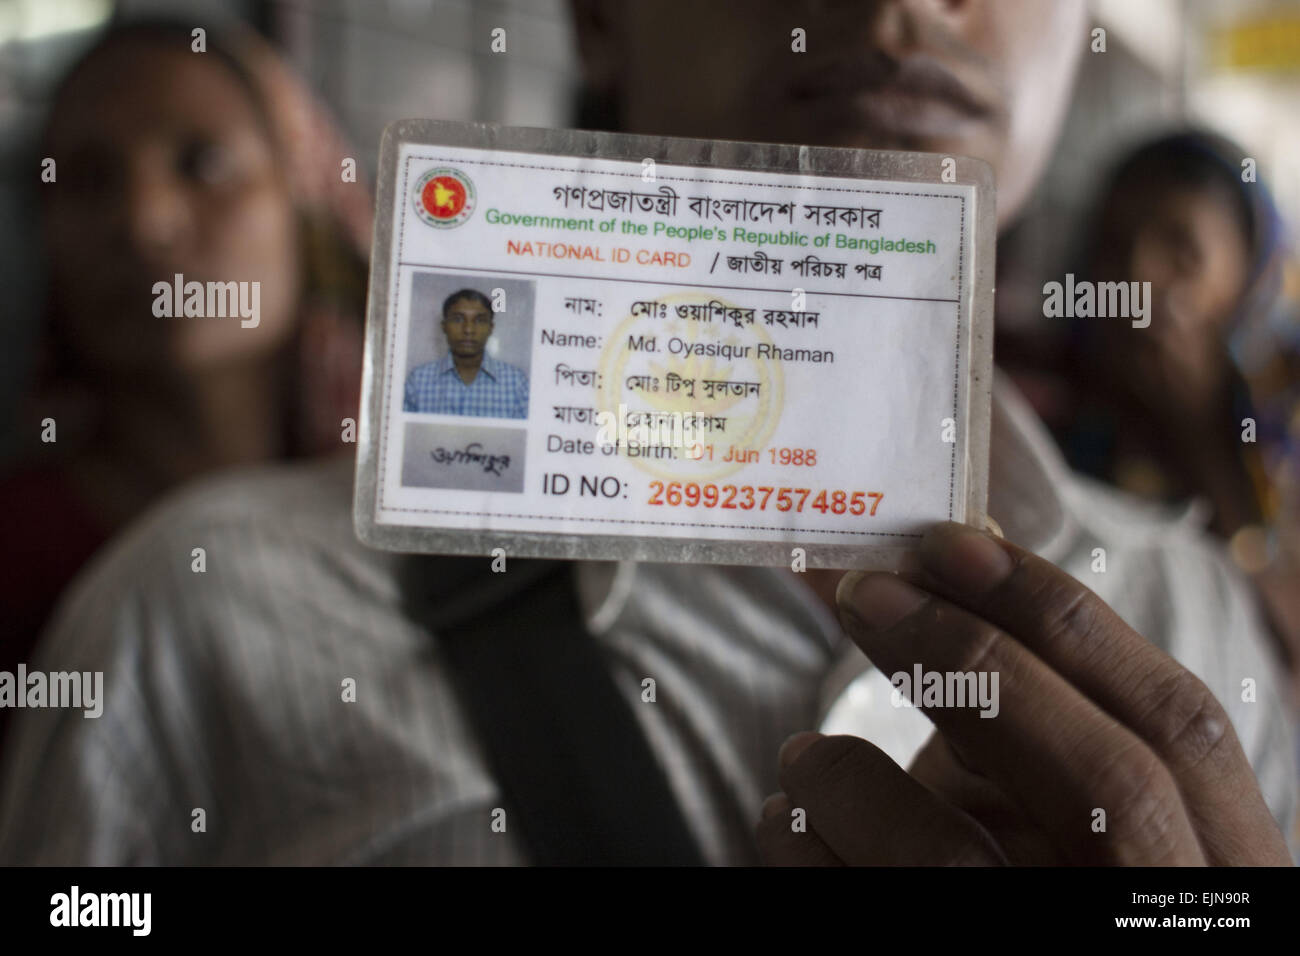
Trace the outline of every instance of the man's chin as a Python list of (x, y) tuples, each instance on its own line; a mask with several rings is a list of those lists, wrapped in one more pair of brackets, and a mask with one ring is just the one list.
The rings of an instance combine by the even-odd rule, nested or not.
[(808, 144), (833, 147), (876, 150), (914, 151), (957, 156), (972, 156), (980, 154), (970, 139), (916, 134), (893, 130), (866, 129), (854, 126), (845, 127), (820, 131), (816, 140), (808, 140)]
[(972, 123), (948, 133), (936, 132), (923, 132), (861, 122), (851, 115), (845, 114), (838, 120), (758, 130), (754, 136), (732, 138), (803, 145), (874, 150), (915, 151), (984, 159), (995, 165), (997, 138), (988, 134), (987, 126)]

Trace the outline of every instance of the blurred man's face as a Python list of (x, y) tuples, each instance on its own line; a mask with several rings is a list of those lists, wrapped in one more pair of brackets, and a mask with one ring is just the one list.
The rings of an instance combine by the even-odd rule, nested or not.
[(448, 308), (441, 325), (447, 338), (449, 348), (454, 356), (464, 359), (481, 358), (493, 329), (493, 314), (483, 304), (469, 299), (462, 299), (454, 301)]
[[(572, 0), (589, 84), (617, 101), (622, 127), (626, 132), (881, 149), (909, 149), (975, 157), (989, 161), (997, 173), (999, 220), (1005, 223), (1024, 202), (1047, 161), (1068, 103), (1076, 63), (1089, 38), (1084, 0), (851, 0), (800, 3), (787, 0), (729, 0)], [(792, 30), (804, 29), (807, 53), (792, 53)]]

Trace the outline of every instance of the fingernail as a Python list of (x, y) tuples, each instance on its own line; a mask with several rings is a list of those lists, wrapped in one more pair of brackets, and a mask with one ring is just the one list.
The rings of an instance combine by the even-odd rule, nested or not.
[(791, 736), (782, 744), (778, 756), (778, 760), (781, 767), (785, 767), (793, 763), (804, 750), (815, 740), (820, 739), (823, 735), (816, 732), (806, 731), (797, 733)]
[(914, 611), (929, 599), (928, 595), (891, 573), (885, 572), (853, 572), (842, 580), (837, 592), (837, 602), (844, 612), (869, 629), (876, 630), (887, 629)]
[(923, 539), (920, 550), (925, 569), (960, 593), (971, 594), (983, 593), (1002, 581), (1010, 574), (1014, 566), (1012, 558), (993, 538), (970, 527), (947, 522), (934, 528)]

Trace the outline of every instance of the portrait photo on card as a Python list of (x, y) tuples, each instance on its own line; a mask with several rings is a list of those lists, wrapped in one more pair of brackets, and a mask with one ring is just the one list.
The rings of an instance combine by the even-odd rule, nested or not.
[(530, 391), (529, 374), (535, 292), (533, 281), (489, 275), (418, 271), (412, 275), (402, 408), (405, 413), (522, 420), (528, 417)]

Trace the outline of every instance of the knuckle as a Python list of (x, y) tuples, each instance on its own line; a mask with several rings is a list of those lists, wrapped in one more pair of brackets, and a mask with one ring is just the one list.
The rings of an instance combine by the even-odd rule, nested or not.
[(1135, 745), (1109, 764), (1099, 775), (1098, 784), (1103, 806), (1109, 807), (1109, 849), (1119, 862), (1133, 864), (1156, 864), (1177, 857), (1183, 832), (1180, 825), (1181, 805), (1173, 778), (1152, 751), (1140, 745)]
[(1179, 818), (1179, 808), (1171, 801), (1149, 792), (1143, 792), (1120, 818), (1113, 844), (1117, 861), (1125, 865), (1155, 865), (1168, 864), (1180, 859), (1183, 851), (1182, 840), (1184, 835)]
[(1093, 593), (1081, 588), (1076, 590), (1059, 583), (1052, 583), (1042, 588), (1043, 628), (1042, 638), (1050, 647), (1065, 644), (1087, 644), (1089, 639), (1101, 631), (1107, 618), (1102, 612), (1102, 603)]
[(1101, 642), (1089, 640), (1105, 633), (1117, 620), (1110, 608), (1092, 591), (1062, 570), (1033, 555), (1027, 554), (1019, 556), (1012, 573), (999, 590), (998, 597), (1002, 602), (1024, 608), (1026, 618), (1036, 622), (1035, 637), (1047, 647), (1077, 645), (1090, 646)]
[(1169, 763), (1179, 768), (1195, 768), (1217, 753), (1232, 738), (1231, 723), (1222, 705), (1198, 678), (1180, 667), (1161, 680), (1152, 694), (1153, 704), (1141, 726), (1151, 746)]

